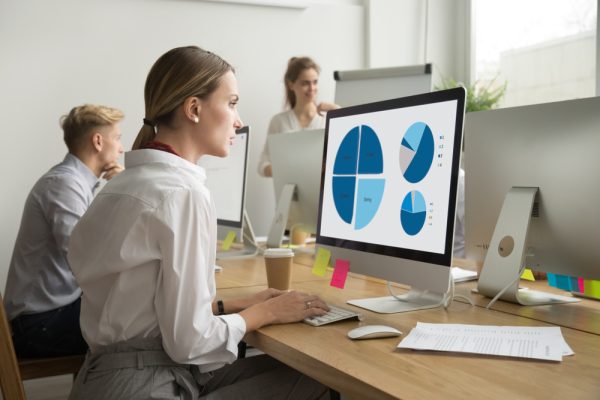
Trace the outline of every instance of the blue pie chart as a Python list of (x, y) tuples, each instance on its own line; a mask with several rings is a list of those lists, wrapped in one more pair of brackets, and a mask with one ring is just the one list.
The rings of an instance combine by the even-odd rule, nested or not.
[(407, 234), (411, 236), (417, 235), (423, 228), (426, 218), (426, 202), (421, 192), (415, 190), (410, 192), (404, 197), (401, 208), (400, 218), (402, 227)]
[(383, 174), (383, 155), (380, 141), (374, 130), (365, 124), (353, 128), (347, 132), (338, 149), (335, 160), (333, 171), (332, 186), (333, 198), (337, 213), (344, 222), (353, 225), (355, 229), (362, 229), (370, 223), (378, 210), (384, 192), (385, 180), (376, 176)]
[(402, 140), (399, 157), (400, 159), (400, 165), (403, 175), (408, 182), (412, 183), (416, 183), (422, 180), (428, 173), (433, 161), (434, 153), (434, 141), (432, 132), (430, 127), (423, 122), (416, 122), (409, 127)]

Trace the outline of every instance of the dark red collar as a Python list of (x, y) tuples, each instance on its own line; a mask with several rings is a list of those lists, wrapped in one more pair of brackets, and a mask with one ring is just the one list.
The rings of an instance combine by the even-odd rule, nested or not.
[(142, 149), (153, 149), (167, 152), (175, 155), (181, 157), (170, 145), (161, 142), (155, 141), (150, 141), (141, 146)]

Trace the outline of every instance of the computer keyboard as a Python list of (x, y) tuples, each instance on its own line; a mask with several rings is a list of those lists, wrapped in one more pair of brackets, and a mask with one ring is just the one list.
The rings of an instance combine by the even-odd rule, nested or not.
[(361, 315), (354, 311), (327, 304), (330, 309), (325, 315), (306, 318), (302, 321), (308, 324), (315, 326), (319, 326), (342, 320), (355, 318), (356, 319), (361, 320)]

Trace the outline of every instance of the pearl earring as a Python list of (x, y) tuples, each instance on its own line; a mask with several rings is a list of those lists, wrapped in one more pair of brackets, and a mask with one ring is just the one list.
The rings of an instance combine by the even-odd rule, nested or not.
[(198, 116), (194, 116), (193, 122), (194, 121), (195, 123), (199, 123), (199, 119)]

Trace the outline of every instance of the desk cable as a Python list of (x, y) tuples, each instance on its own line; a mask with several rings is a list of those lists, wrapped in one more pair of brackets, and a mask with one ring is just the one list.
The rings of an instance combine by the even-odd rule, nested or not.
[[(472, 307), (475, 305), (470, 297), (460, 294), (455, 294), (455, 284), (451, 273), (449, 279), (449, 287), (448, 291), (444, 294), (440, 303), (436, 305), (436, 307), (443, 306), (446, 310), (455, 299), (462, 299), (469, 303)], [(389, 294), (396, 299), (400, 301), (405, 301), (394, 293), (392, 289), (391, 282), (387, 280), (387, 286)]]
[(450, 292), (449, 296), (447, 291), (446, 295), (447, 299), (446, 298), (446, 303), (444, 306), (446, 309), (454, 299), (462, 299), (468, 302), (471, 306), (475, 305), (471, 298), (467, 296), (460, 294), (456, 294), (455, 291), (455, 283), (453, 277), (452, 279), (452, 274), (450, 274), (450, 287), (449, 294)]
[(248, 240), (249, 243), (254, 246), (257, 250), (258, 255), (263, 255), (265, 250), (263, 247), (259, 246), (254, 237), (249, 234), (246, 230), (243, 230), (243, 238)]
[(510, 287), (520, 280), (521, 275), (521, 271), (519, 271), (518, 276), (517, 274), (516, 278), (511, 281), (500, 291), (492, 298), (488, 304), (487, 303), (486, 309), (490, 309), (490, 308)]

